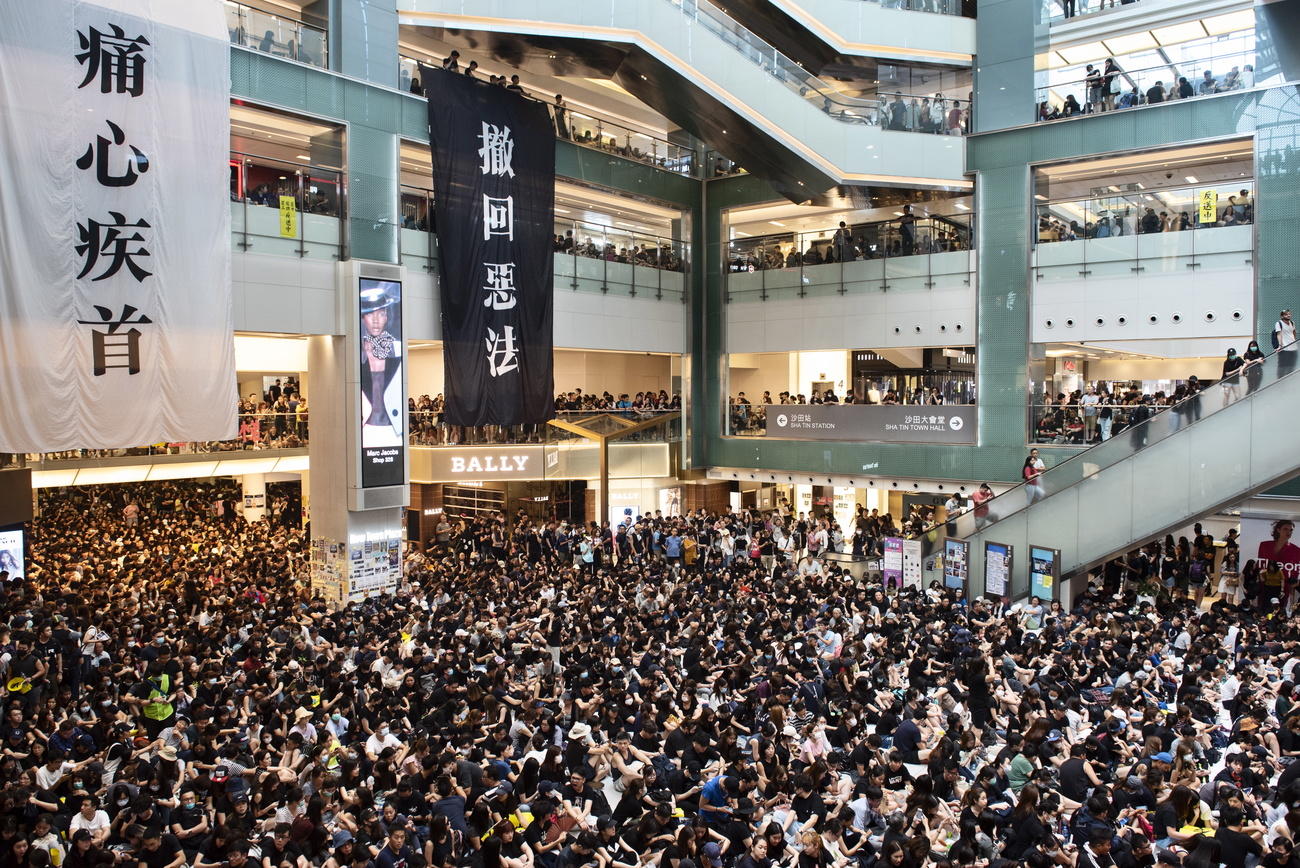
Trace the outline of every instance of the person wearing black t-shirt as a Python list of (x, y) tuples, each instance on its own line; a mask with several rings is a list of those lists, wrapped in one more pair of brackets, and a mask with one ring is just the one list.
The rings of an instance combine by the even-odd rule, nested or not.
[(147, 831), (142, 840), (142, 844), (138, 857), (141, 868), (180, 868), (186, 861), (185, 853), (175, 837), (161, 832), (155, 828)]
[[(290, 840), (291, 825), (287, 823), (278, 823), (273, 830), (273, 834), (262, 839), (260, 847), (262, 868), (307, 868), (308, 861), (299, 846)], [(405, 832), (401, 830), (403, 837)]]
[(1226, 807), (1220, 812), (1219, 825), (1214, 837), (1220, 842), (1220, 863), (1227, 868), (1246, 868), (1248, 856), (1262, 857), (1265, 851), (1258, 839), (1264, 832), (1263, 828), (1258, 826), (1246, 827), (1244, 813), (1238, 808)]

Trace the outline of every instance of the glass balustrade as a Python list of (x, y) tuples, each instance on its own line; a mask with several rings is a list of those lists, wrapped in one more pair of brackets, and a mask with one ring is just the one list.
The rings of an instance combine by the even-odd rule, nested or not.
[(327, 42), (326, 32), (297, 20), (242, 4), (225, 0), (225, 16), (231, 43), (268, 54), (328, 69)]
[(1036, 245), (1033, 257), (1034, 279), (1042, 282), (1112, 277), (1131, 277), (1136, 274), (1240, 269), (1251, 266), (1253, 255), (1254, 179), (1243, 178), (1238, 181), (1210, 185), (1202, 184), (1154, 190), (1120, 189), (1092, 199), (1041, 203), (1037, 206)]
[[(584, 112), (567, 105), (561, 106), (552, 101), (529, 94), (529, 98), (546, 105), (558, 138), (682, 175), (697, 177), (695, 154), (693, 150), (607, 119)], [(399, 88), (419, 96), (424, 94), (424, 84), (420, 78), (419, 65), (421, 61), (402, 55), (399, 59)], [(476, 72), (475, 77), (487, 85), (488, 76)], [(428, 60), (423, 61), (426, 66), (440, 66), (440, 61)]]
[(674, 301), (685, 301), (691, 254), (690, 245), (680, 239), (612, 226), (576, 221), (557, 221), (555, 225), (554, 249), (555, 289), (646, 297)]
[[(1257, 84), (1254, 70), (1255, 54), (1253, 50), (1216, 52), (1207, 50), (1196, 57), (1126, 70), (1122, 57), (1113, 67), (1108, 67), (1104, 55), (1094, 62), (1095, 74), (1089, 77), (1083, 73), (1037, 88), (1037, 120), (1041, 122), (1064, 119), (1197, 98), (1253, 88)], [(1208, 69), (1211, 73), (1208, 80), (1204, 74)]]
[[(944, 93), (903, 94), (885, 93), (875, 97), (855, 97), (813, 74), (778, 50), (707, 0), (664, 0), (678, 8), (687, 23), (701, 25), (737, 51), (740, 56), (831, 117), (842, 122), (877, 126), (888, 130), (958, 135), (969, 131), (971, 107), (970, 99)], [(924, 7), (926, 0), (902, 0)]]
[[(344, 203), (342, 173), (334, 169), (231, 151), (230, 159), (230, 194), (232, 214), (232, 236), (238, 249), (325, 259), (342, 258)], [(291, 226), (282, 220), (281, 207), (286, 198), (292, 199), (295, 216)]]
[(844, 234), (834, 227), (813, 231), (737, 237), (730, 242), (727, 261), (727, 292), (729, 302), (764, 301), (769, 299), (879, 291), (891, 289), (929, 289), (940, 283), (969, 283), (973, 278), (972, 229), (969, 214), (949, 217), (924, 217), (909, 221), (892, 220), (847, 226)]
[(238, 434), (234, 440), (160, 443), (117, 449), (85, 449), (46, 453), (32, 453), (24, 457), (28, 463), (111, 458), (209, 454), (248, 451), (302, 448), (308, 445), (309, 413), (305, 408), (297, 411), (245, 413), (238, 414)]
[[(441, 410), (420, 410), (409, 413), (410, 445), (415, 446), (437, 446), (519, 444), (538, 443), (583, 445), (594, 441), (577, 432), (549, 424), (502, 426), (456, 426), (445, 424)], [(625, 408), (610, 410), (563, 411), (556, 414), (557, 421), (614, 435), (627, 426), (654, 421), (651, 425), (618, 438), (619, 443), (665, 443), (680, 439), (680, 411), (644, 410)]]

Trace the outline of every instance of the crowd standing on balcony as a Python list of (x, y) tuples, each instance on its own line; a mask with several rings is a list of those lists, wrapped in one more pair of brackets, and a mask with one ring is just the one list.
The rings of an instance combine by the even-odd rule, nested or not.
[[(440, 393), (432, 398), (426, 394), (407, 400), (412, 445), (432, 446), (472, 444), (541, 442), (546, 439), (545, 425), (488, 426), (474, 427), (448, 425), (444, 420), (445, 397)], [(598, 394), (579, 388), (557, 394), (555, 404), (557, 418), (577, 421), (590, 414), (609, 413), (638, 420), (681, 411), (682, 404), (680, 394), (669, 395), (666, 390), (637, 392), (634, 397), (622, 392), (616, 397), (608, 391)]]
[(963, 135), (969, 132), (971, 102), (969, 95), (964, 104), (958, 99), (949, 99), (938, 93), (921, 98), (896, 92), (892, 97), (883, 94), (879, 100), (875, 124), (889, 130), (919, 132), (946, 135)]
[(1155, 208), (1123, 205), (1108, 208), (1109, 213), (1099, 213), (1095, 221), (1087, 220), (1081, 225), (1077, 220), (1063, 221), (1047, 212), (1040, 217), (1038, 227), (1038, 241), (1043, 242), (1067, 241), (1180, 231), (1251, 224), (1254, 216), (1254, 201), (1248, 189), (1242, 189), (1235, 195), (1229, 196), (1225, 205), (1216, 206), (1216, 219), (1212, 222), (1202, 222), (1195, 208), (1183, 210), (1175, 215), (1164, 209), (1157, 212)]
[(1038, 103), (1038, 120), (1044, 121), (1129, 108), (1253, 88), (1256, 84), (1253, 64), (1235, 65), (1225, 74), (1217, 76), (1210, 70), (1204, 70), (1200, 79), (1194, 84), (1183, 76), (1157, 80), (1143, 92), (1130, 74), (1124, 71), (1113, 58), (1108, 58), (1100, 68), (1089, 63), (1082, 83), (1085, 101), (1081, 104), (1074, 93), (1068, 93), (1060, 107), (1047, 100)]
[[(1181, 594), (1145, 593), (1155, 564), (1140, 553), (1089, 581), (1076, 599), (1012, 605), (937, 586), (893, 591), (818, 556), (848, 542), (828, 521), (779, 509), (644, 515), (616, 528), (492, 515), (448, 530), (434, 552), (409, 554), (396, 592), (333, 609), (309, 590), (306, 535), (282, 521), (243, 524), (184, 485), (43, 491), (27, 576), (5, 584), (3, 759), (3, 862), (12, 868), (139, 866), (143, 868), (460, 868), (796, 868), (1154, 868), (1294, 868), (1300, 815), (1300, 715), (1296, 704), (1297, 622), (1278, 604), (1257, 615), (1223, 598), (1203, 608)], [(897, 533), (890, 519), (858, 510), (849, 539)]]
[(821, 392), (813, 391), (809, 396), (782, 390), (774, 399), (770, 391), (764, 391), (757, 403), (752, 402), (742, 390), (728, 399), (732, 434), (762, 433), (766, 423), (766, 407), (770, 405), (829, 405), (850, 404), (881, 405), (937, 406), (953, 403), (944, 399), (943, 392), (937, 387), (917, 386), (911, 389), (880, 388), (880, 383), (872, 382), (863, 394), (855, 394), (853, 389), (847, 389), (842, 401), (832, 388)]
[[(829, 239), (818, 239), (809, 243), (801, 252), (796, 242), (774, 240), (748, 243), (742, 248), (733, 243), (728, 267), (732, 271), (759, 271), (825, 264), (966, 250), (970, 248), (969, 231), (963, 226), (930, 218), (929, 225), (920, 230), (911, 205), (904, 205), (901, 218), (884, 223), (850, 226), (843, 220)], [(878, 240), (870, 243), (862, 233), (869, 228), (878, 234)]]
[(630, 249), (588, 237), (584, 242), (575, 238), (573, 229), (569, 229), (562, 234), (556, 234), (553, 241), (554, 253), (628, 264), (681, 272), (685, 270), (686, 264), (671, 246), (664, 244), (634, 243)]

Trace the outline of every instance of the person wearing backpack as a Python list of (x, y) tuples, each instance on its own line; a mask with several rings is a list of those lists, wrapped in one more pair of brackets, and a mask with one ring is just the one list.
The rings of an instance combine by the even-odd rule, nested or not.
[(1296, 353), (1296, 329), (1290, 309), (1285, 309), (1280, 312), (1279, 319), (1275, 324), (1271, 335), (1273, 348), (1279, 351), (1278, 375), (1283, 376), (1289, 373), (1294, 369)]

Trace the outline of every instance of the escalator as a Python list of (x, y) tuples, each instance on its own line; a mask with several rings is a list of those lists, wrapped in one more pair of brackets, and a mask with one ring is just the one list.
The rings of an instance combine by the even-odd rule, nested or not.
[[(939, 531), (969, 542), (969, 593), (983, 594), (985, 543), (1013, 546), (1009, 594), (1013, 600), (1027, 596), (1031, 546), (1059, 550), (1060, 576), (1075, 577), (1111, 558), (1262, 492), (1300, 473), (1300, 451), (1295, 448), (1294, 432), (1300, 429), (1300, 376), (1293, 374), (1300, 352), (1273, 352), (1230, 392), (1219, 384), (1050, 468), (1040, 476), (1037, 489), (1024, 483), (990, 500), (985, 509), (963, 513)], [(943, 550), (942, 540), (927, 540), (934, 551)]]
[[(547, 6), (546, 22), (535, 19), (536, 0), (397, 0), (401, 25), (435, 28), (441, 40), (482, 52), (527, 72), (522, 58), (535, 57), (569, 73), (585, 66), (590, 75), (609, 78), (673, 122), (765, 179), (793, 201), (838, 204), (843, 184), (970, 189), (964, 173), (963, 136), (893, 130), (889, 104), (845, 95), (772, 47), (707, 0), (595, 0)], [(964, 102), (956, 105), (959, 115), (969, 110)]]

